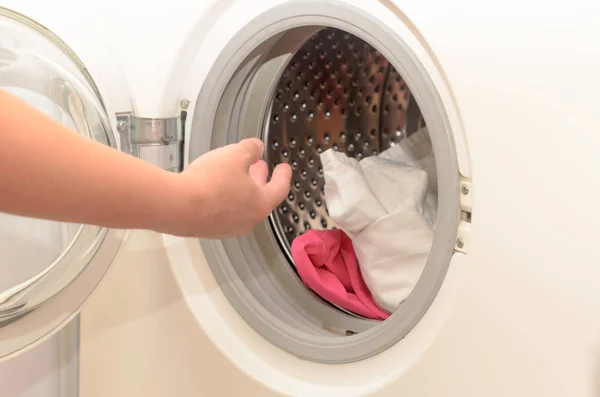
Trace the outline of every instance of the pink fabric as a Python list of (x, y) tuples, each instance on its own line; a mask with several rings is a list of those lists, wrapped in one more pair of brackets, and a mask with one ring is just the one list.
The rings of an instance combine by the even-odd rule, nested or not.
[(305, 285), (324, 299), (340, 307), (367, 318), (381, 320), (385, 319), (390, 316), (375, 304), (370, 292), (362, 278), (351, 240), (342, 230), (310, 230), (293, 240), (292, 247), (292, 255), (299, 274)]

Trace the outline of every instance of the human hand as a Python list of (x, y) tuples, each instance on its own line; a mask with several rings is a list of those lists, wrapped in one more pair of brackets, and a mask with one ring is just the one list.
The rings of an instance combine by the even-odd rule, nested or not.
[(178, 221), (167, 227), (169, 233), (182, 236), (190, 236), (209, 238), (223, 238), (241, 236), (249, 234), (257, 224), (264, 220), (285, 198), (288, 194), (292, 171), (288, 164), (280, 164), (274, 170), (271, 178), (268, 183), (268, 165), (261, 159), (264, 148), (262, 141), (256, 138), (251, 138), (210, 151), (197, 159), (182, 173), (176, 176), (180, 178), (176, 190), (181, 208), (175, 210), (180, 216), (173, 217)]

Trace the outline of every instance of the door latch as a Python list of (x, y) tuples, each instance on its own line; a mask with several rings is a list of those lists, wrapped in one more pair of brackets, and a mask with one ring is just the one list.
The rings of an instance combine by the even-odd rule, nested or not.
[(455, 243), (455, 250), (463, 253), (467, 253), (469, 247), (471, 227), (472, 203), (472, 188), (471, 181), (463, 178), (460, 183), (460, 219), (458, 225), (457, 237)]

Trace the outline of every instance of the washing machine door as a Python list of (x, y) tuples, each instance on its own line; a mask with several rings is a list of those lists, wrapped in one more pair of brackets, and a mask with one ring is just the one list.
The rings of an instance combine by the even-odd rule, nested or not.
[[(76, 314), (77, 310), (99, 282), (112, 262), (123, 233), (100, 227), (35, 219), (0, 213), (0, 361), (51, 335)], [(83, 136), (117, 148), (117, 141), (103, 101), (86, 68), (69, 47), (58, 37), (42, 26), (20, 14), (0, 6), (0, 88), (15, 95)]]

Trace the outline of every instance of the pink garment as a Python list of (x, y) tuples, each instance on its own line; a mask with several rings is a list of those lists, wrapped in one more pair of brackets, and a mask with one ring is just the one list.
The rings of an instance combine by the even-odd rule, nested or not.
[(367, 318), (381, 320), (386, 319), (390, 315), (381, 310), (375, 303), (370, 292), (362, 278), (351, 240), (342, 230), (310, 230), (293, 240), (292, 247), (292, 255), (298, 272), (305, 285), (324, 299), (340, 307)]

